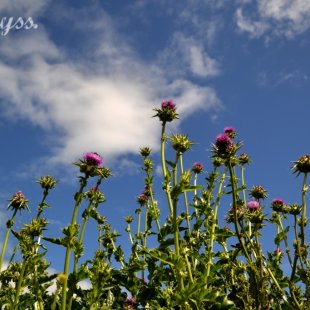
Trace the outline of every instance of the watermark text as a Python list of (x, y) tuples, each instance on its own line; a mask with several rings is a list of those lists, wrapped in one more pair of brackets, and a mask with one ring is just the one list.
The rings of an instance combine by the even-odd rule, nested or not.
[(26, 29), (24, 30), (37, 29), (38, 25), (33, 21), (32, 17), (25, 18), (21, 17), (16, 18), (12, 17), (0, 17), (0, 33), (2, 36), (6, 36), (10, 31), (14, 29), (17, 30)]

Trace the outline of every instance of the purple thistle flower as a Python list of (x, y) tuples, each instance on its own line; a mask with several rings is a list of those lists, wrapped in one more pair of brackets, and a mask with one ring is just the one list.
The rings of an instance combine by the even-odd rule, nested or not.
[(192, 171), (196, 174), (198, 174), (202, 173), (203, 169), (203, 164), (199, 162), (195, 162), (192, 167)]
[(176, 104), (172, 101), (174, 100), (168, 99), (166, 99), (162, 101), (161, 105), (162, 109), (166, 108), (171, 110), (175, 110), (176, 108)]
[(219, 134), (216, 138), (215, 145), (219, 153), (229, 153), (231, 149), (233, 144), (231, 138), (225, 133), (221, 133), (223, 134)]
[(232, 139), (236, 137), (236, 132), (235, 128), (231, 127), (225, 127), (224, 129), (224, 133), (226, 134)]
[(142, 206), (144, 206), (148, 201), (149, 197), (144, 193), (140, 194), (137, 198), (137, 202)]
[(260, 208), (259, 202), (254, 200), (250, 201), (247, 203), (247, 206), (251, 212), (256, 211)]
[(93, 166), (99, 166), (103, 164), (103, 160), (101, 156), (98, 153), (94, 152), (86, 152), (83, 157), (87, 164)]
[(284, 204), (284, 200), (281, 198), (275, 198), (274, 200), (273, 198), (272, 205), (275, 206), (283, 206)]
[(224, 133), (229, 134), (236, 131), (235, 128), (231, 127), (225, 127), (224, 129)]

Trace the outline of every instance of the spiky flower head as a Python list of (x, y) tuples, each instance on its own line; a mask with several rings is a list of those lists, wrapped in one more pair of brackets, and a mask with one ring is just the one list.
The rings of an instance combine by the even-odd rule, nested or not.
[(49, 176), (44, 176), (39, 179), (36, 183), (40, 184), (42, 188), (48, 190), (53, 188), (57, 185), (58, 181), (53, 177), (48, 175)]
[(133, 222), (133, 217), (131, 216), (126, 216), (125, 219), (125, 221), (129, 224)]
[(174, 119), (178, 119), (178, 115), (176, 112), (176, 104), (170, 99), (166, 99), (162, 101), (160, 109), (156, 108), (153, 110), (157, 112), (157, 114), (153, 116), (155, 117), (159, 117), (159, 118), (162, 122), (164, 125), (166, 122), (170, 122), (174, 120)]
[(276, 198), (272, 200), (272, 209), (277, 212), (282, 212), (284, 208), (284, 200), (281, 198)]
[(137, 198), (137, 202), (142, 206), (143, 206), (147, 204), (149, 197), (145, 194), (144, 193), (140, 194)]
[(91, 166), (101, 166), (103, 164), (103, 160), (101, 156), (98, 153), (94, 152), (86, 152), (83, 157), (86, 163), (87, 164)]
[(231, 127), (225, 127), (224, 129), (224, 133), (228, 135), (229, 137), (233, 139), (234, 138), (235, 138), (237, 134), (236, 135), (236, 131), (235, 128)]
[(89, 198), (92, 203), (97, 204), (104, 202), (105, 198), (103, 193), (100, 190), (98, 186), (94, 186), (90, 188), (90, 190), (85, 193), (88, 198)]
[(249, 156), (245, 153), (242, 153), (240, 154), (238, 159), (240, 164), (243, 165), (250, 163), (251, 160)]
[(151, 148), (147, 147), (142, 147), (144, 148), (140, 148), (140, 152), (141, 156), (146, 157), (148, 157), (151, 153), (152, 149), (151, 151)]
[(229, 136), (229, 135), (225, 133), (220, 133), (216, 138), (214, 147), (215, 151), (219, 157), (226, 157), (233, 154), (235, 149), (232, 140)]
[(260, 209), (260, 205), (258, 201), (252, 200), (253, 201), (249, 201), (247, 204), (247, 206), (250, 212), (252, 212), (256, 211)]
[(161, 104), (161, 108), (164, 109), (176, 110), (176, 104), (172, 101), (174, 100), (168, 99), (164, 99)]
[(294, 161), (294, 165), (292, 167), (293, 173), (297, 173), (298, 175), (301, 173), (309, 173), (310, 171), (310, 154), (307, 154), (302, 156), (296, 161)]
[(173, 134), (172, 143), (173, 148), (180, 154), (182, 154), (188, 150), (190, 149), (193, 144), (193, 142), (188, 139), (188, 135), (178, 134)]
[(260, 185), (256, 185), (258, 186), (253, 186), (251, 190), (250, 191), (250, 196), (255, 199), (260, 200), (258, 199), (263, 199), (267, 198), (267, 191)]
[(199, 174), (203, 172), (203, 168), (204, 168), (202, 163), (198, 162), (195, 162), (192, 167), (192, 170), (195, 174)]
[(103, 160), (101, 156), (98, 153), (94, 152), (88, 152), (83, 155), (83, 159), (78, 162), (75, 162), (74, 165), (76, 165), (80, 167), (80, 172), (84, 173), (87, 177), (91, 177), (98, 176), (102, 178), (106, 178), (111, 175), (110, 171), (107, 169), (100, 166), (103, 164)]
[(27, 209), (29, 212), (29, 208), (27, 203), (28, 201), (24, 195), (21, 191), (19, 191), (15, 193), (9, 201), (8, 208), (7, 206), (8, 210), (10, 208), (14, 210), (18, 210)]
[(293, 203), (294, 204), (290, 204), (288, 210), (289, 214), (294, 215), (298, 215), (300, 214), (302, 209), (300, 205)]

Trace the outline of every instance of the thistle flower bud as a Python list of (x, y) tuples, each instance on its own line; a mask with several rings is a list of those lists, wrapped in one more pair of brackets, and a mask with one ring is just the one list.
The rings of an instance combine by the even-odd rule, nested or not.
[(293, 215), (297, 215), (300, 214), (302, 209), (300, 205), (296, 204), (290, 204), (289, 207), (289, 214)]
[(66, 275), (63, 273), (59, 273), (57, 277), (57, 279), (60, 283), (64, 283), (67, 279), (68, 278), (67, 275)]
[(294, 170), (293, 174), (294, 173), (299, 173), (297, 174), (304, 173), (309, 173), (310, 171), (310, 154), (309, 154), (301, 156), (296, 162), (295, 160), (293, 167), (292, 165), (292, 170)]
[(14, 210), (18, 210), (27, 209), (29, 212), (29, 208), (27, 203), (28, 201), (24, 195), (21, 191), (18, 191), (18, 192), (14, 194), (12, 198), (9, 200), (9, 204), (7, 208), (9, 209), (10, 208)]
[(235, 138), (237, 134), (236, 133), (236, 132), (235, 128), (231, 127), (225, 127), (224, 129), (224, 133), (228, 135), (231, 139)]
[(87, 152), (89, 153), (85, 153), (83, 157), (87, 165), (95, 166), (99, 166), (103, 164), (103, 160), (101, 156), (98, 153), (94, 152)]
[(153, 116), (156, 117), (160, 117), (158, 118), (162, 121), (163, 125), (164, 123), (173, 121), (174, 119), (178, 119), (178, 115), (176, 112), (176, 104), (170, 99), (165, 99), (167, 100), (163, 100), (161, 104), (161, 108), (159, 109), (157, 108), (153, 110), (157, 112), (157, 114)]
[(131, 216), (126, 216), (125, 219), (125, 221), (129, 224), (133, 222), (133, 217)]
[(148, 197), (146, 194), (143, 193), (137, 197), (137, 202), (142, 206), (146, 205), (148, 201), (149, 198)]
[(193, 173), (198, 174), (202, 173), (203, 171), (203, 164), (199, 162), (195, 162), (192, 167), (192, 169)]
[(272, 205), (272, 209), (277, 212), (282, 212), (284, 209), (284, 200), (280, 198), (275, 198), (274, 200), (273, 198)]
[(232, 140), (228, 134), (224, 133), (217, 135), (216, 140), (214, 146), (214, 150), (217, 155), (222, 158), (225, 157), (232, 155), (236, 150), (235, 146), (232, 141)]
[(140, 148), (140, 152), (141, 156), (146, 157), (147, 157), (151, 154), (152, 150), (148, 147), (142, 147), (144, 148)]
[(187, 135), (179, 134), (175, 134), (177, 135), (173, 135), (172, 144), (173, 148), (180, 154), (182, 154), (191, 148), (191, 145), (194, 143), (189, 140)]
[(44, 176), (39, 179), (36, 183), (40, 184), (42, 188), (48, 190), (54, 188), (58, 182), (54, 177), (47, 175), (49, 176)]
[(258, 201), (252, 200), (253, 201), (249, 201), (247, 204), (247, 206), (250, 212), (252, 212), (256, 211), (260, 209), (260, 206)]
[(249, 156), (245, 153), (241, 153), (239, 156), (238, 161), (239, 159), (239, 164), (244, 165), (250, 163), (250, 161), (251, 161)]
[(250, 191), (250, 196), (258, 200), (260, 199), (264, 199), (267, 198), (267, 192), (262, 186), (258, 185), (257, 186), (253, 186), (253, 187)]

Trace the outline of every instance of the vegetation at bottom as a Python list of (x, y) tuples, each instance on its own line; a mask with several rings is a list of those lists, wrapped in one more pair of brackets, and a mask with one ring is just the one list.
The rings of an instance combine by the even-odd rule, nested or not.
[[(306, 195), (308, 190), (307, 176), (310, 171), (310, 154), (303, 155), (293, 163), (292, 170), (301, 182), (300, 203), (287, 203), (281, 198), (273, 198), (271, 205), (266, 205), (267, 191), (261, 184), (248, 189), (245, 182), (245, 168), (251, 161), (248, 155), (241, 151), (242, 145), (234, 128), (228, 127), (214, 139), (209, 159), (213, 168), (205, 173), (203, 163), (196, 162), (190, 167), (184, 167), (183, 158), (191, 150), (193, 143), (185, 134), (166, 135), (166, 125), (179, 118), (176, 104), (171, 100), (164, 100), (159, 108), (154, 109), (155, 115), (161, 123), (160, 143), (161, 147), (162, 193), (155, 193), (154, 186), (155, 172), (151, 149), (143, 146), (140, 150), (144, 174), (143, 191), (137, 198), (137, 207), (134, 214), (126, 216), (124, 223), (131, 251), (126, 254), (118, 242), (118, 234), (99, 211), (99, 206), (105, 202), (105, 197), (101, 190), (102, 185), (111, 175), (110, 170), (104, 166), (102, 157), (94, 152), (87, 153), (75, 164), (80, 171), (79, 186), (73, 198), (72, 218), (70, 224), (62, 229), (62, 237), (56, 238), (47, 235), (49, 223), (44, 210), (49, 207), (48, 196), (58, 182), (51, 176), (43, 176), (37, 182), (42, 189), (42, 199), (37, 208), (36, 216), (19, 230), (15, 230), (15, 219), (23, 212), (29, 211), (28, 201), (22, 192), (15, 193), (9, 201), (8, 210), (10, 217), (4, 228), (0, 265), (0, 309), (10, 310), (25, 309), (94, 309), (177, 309), (182, 310), (199, 309), (310, 309), (310, 264), (308, 252)], [(87, 240), (86, 227), (90, 221), (95, 221), (98, 228), (98, 247), (91, 259), (83, 260), (84, 245)], [(46, 254), (51, 243), (65, 248), (64, 266), (62, 272), (53, 274), (49, 268), (53, 262), (47, 261)], [(267, 252), (261, 239), (266, 225), (274, 225), (276, 233), (273, 237), (274, 251)], [(15, 238), (18, 243), (9, 259), (4, 263), (9, 238)], [(219, 208), (222, 203), (227, 208), (226, 225), (220, 226)], [(80, 281), (88, 281), (89, 288), (81, 288)], [(166, 198), (159, 204), (156, 195), (161, 195)], [(90, 180), (97, 185), (89, 188)]]

